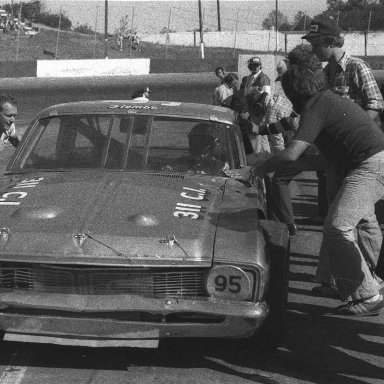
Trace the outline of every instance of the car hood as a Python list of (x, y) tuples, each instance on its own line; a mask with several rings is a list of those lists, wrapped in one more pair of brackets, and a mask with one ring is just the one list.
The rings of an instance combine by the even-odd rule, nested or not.
[(0, 205), (0, 225), (1, 231), (0, 258), (7, 258), (28, 261), (34, 260), (65, 263), (78, 262), (85, 263), (160, 264), (187, 264), (210, 265), (212, 261), (216, 227), (216, 221), (222, 199), (224, 178), (213, 178), (206, 176), (193, 176), (163, 175), (117, 172), (69, 172), (48, 173), (14, 177), (6, 176), (2, 178)]

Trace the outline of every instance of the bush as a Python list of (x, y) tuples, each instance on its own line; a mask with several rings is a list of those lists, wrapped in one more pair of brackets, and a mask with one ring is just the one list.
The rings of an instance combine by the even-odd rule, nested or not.
[(93, 35), (94, 33), (94, 32), (88, 24), (82, 24), (78, 26), (73, 30), (76, 32), (83, 34), (89, 35)]
[(60, 19), (60, 15), (56, 14), (43, 13), (36, 17), (36, 22), (55, 28), (58, 28), (60, 22), (60, 29), (65, 30), (71, 30), (72, 24), (72, 22), (63, 14), (61, 14), (61, 21)]

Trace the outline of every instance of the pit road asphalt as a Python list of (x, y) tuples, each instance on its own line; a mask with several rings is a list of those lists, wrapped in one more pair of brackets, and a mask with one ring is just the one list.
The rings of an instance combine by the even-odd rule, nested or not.
[[(287, 333), (280, 347), (271, 358), (263, 358), (256, 353), (242, 354), (235, 350), (223, 352), (214, 342), (179, 346), (176, 353), (168, 350), (112, 349), (77, 348), (38, 344), (0, 342), (0, 384), (136, 384), (177, 384), (184, 383), (213, 384), (224, 383), (237, 384), (250, 383), (273, 384), (313, 383), (320, 384), (350, 384), (365, 383), (384, 384), (384, 312), (380, 316), (357, 318), (338, 316), (331, 312), (340, 302), (336, 300), (312, 297), (309, 290), (316, 285), (313, 281), (321, 239), (321, 226), (308, 226), (306, 219), (317, 214), (317, 182), (314, 172), (300, 174), (291, 185), (295, 216), (300, 231), (291, 243), (291, 252)], [(48, 79), (39, 79), (0, 80), (0, 84), (4, 93), (13, 93), (19, 100), (18, 127), (24, 127), (40, 109), (52, 104), (71, 100), (92, 99), (129, 99), (130, 92), (140, 84), (148, 84), (153, 91), (152, 98), (156, 100), (178, 100), (209, 103), (216, 80), (213, 74), (180, 74), (144, 77), (133, 81), (126, 79), (112, 79), (85, 80), (79, 85), (79, 79), (63, 79), (54, 83)]]
[(0, 343), (0, 384), (104, 384), (108, 383), (119, 384), (178, 384), (182, 383), (211, 384), (225, 383), (236, 384), (252, 383), (271, 384), (315, 383), (320, 384), (348, 384), (367, 383), (384, 384), (384, 313), (379, 316), (356, 318), (335, 315), (332, 309), (341, 303), (336, 300), (313, 297), (309, 292), (314, 285), (313, 278), (318, 259), (318, 253), (321, 240), (321, 227), (306, 225), (306, 218), (316, 215), (317, 193), (317, 183), (314, 172), (307, 172), (298, 176), (291, 186), (296, 220), (299, 228), (297, 236), (292, 240), (289, 285), (287, 332), (281, 346), (272, 357), (264, 357), (252, 352), (241, 354), (236, 350), (222, 351), (215, 342), (209, 342), (178, 345), (175, 351), (163, 348), (150, 350), (124, 348), (100, 349), (65, 347), (39, 344), (4, 342)]

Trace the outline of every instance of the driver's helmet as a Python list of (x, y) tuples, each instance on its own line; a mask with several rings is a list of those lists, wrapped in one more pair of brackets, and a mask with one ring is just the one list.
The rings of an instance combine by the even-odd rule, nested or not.
[(193, 127), (188, 136), (189, 142), (189, 151), (192, 156), (199, 157), (207, 154), (212, 152), (219, 143), (219, 140), (215, 132), (215, 128), (209, 123), (200, 123)]

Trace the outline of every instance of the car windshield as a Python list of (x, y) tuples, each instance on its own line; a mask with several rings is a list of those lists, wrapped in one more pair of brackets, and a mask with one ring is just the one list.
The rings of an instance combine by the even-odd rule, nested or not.
[(239, 167), (239, 158), (232, 126), (223, 123), (170, 116), (136, 115), (102, 115), (90, 114), (88, 115), (73, 115), (57, 116), (41, 119), (35, 126), (29, 142), (14, 167), (22, 171), (82, 169), (106, 169), (153, 172), (197, 173), (221, 175), (224, 169)]

